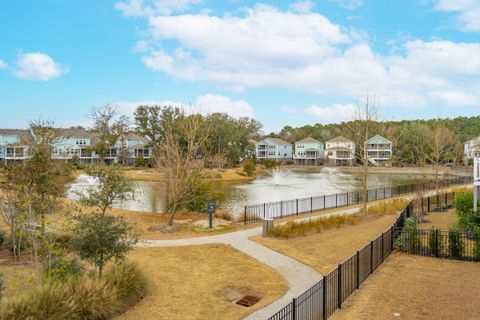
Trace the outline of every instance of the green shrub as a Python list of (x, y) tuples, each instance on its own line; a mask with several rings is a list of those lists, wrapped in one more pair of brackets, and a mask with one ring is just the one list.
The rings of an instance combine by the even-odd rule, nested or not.
[(144, 157), (140, 154), (135, 158), (135, 164), (134, 162), (135, 167), (142, 167), (146, 166), (146, 162)]
[(48, 280), (58, 281), (61, 282), (66, 282), (69, 278), (78, 276), (82, 274), (83, 269), (79, 262), (75, 259), (70, 260), (62, 258), (57, 259), (53, 260), (49, 268), (46, 265), (44, 268), (44, 273)]
[(403, 229), (400, 233), (398, 237), (395, 239), (394, 244), (395, 249), (402, 251), (416, 253), (420, 245), (420, 241), (416, 224), (416, 219), (415, 215), (410, 217), (405, 219), (405, 224)]
[(448, 235), (448, 245), (449, 253), (452, 258), (460, 258), (463, 256), (464, 246), (464, 241), (461, 232), (457, 230), (451, 229), (450, 228)]
[(255, 164), (251, 161), (247, 161), (243, 166), (243, 170), (247, 175), (248, 176), (253, 176), (255, 171)]
[(66, 283), (54, 282), (48, 282), (40, 287), (35, 287), (31, 290), (19, 296), (5, 298), (0, 306), (0, 320), (47, 319), (85, 319), (100, 320), (112, 318), (134, 302), (140, 299), (146, 294), (147, 286), (147, 280), (137, 265), (127, 263), (112, 267), (103, 278), (90, 277), (86, 276), (80, 277), (70, 277)]
[[(10, 236), (5, 242), (6, 244), (7, 249), (8, 247), (9, 252), (13, 254), (14, 249), (13, 246), (13, 241), (12, 243)], [(21, 252), (25, 251), (28, 247), (26, 240), (27, 239), (22, 238), (22, 240), (18, 249), (20, 249), (20, 253)], [(18, 242), (17, 245), (18, 247)]]
[(5, 232), (0, 230), (0, 248), (3, 245), (6, 239), (6, 236)]
[(277, 164), (276, 160), (272, 159), (266, 159), (263, 161), (263, 165), (264, 165), (266, 169), (270, 169), (276, 167), (277, 165)]
[(473, 257), (475, 261), (480, 261), (480, 230), (476, 229), (474, 233), (474, 237), (473, 242), (474, 240), (473, 251)]
[(145, 275), (141, 271), (138, 265), (134, 263), (125, 263), (111, 269), (105, 278), (106, 282), (109, 286), (117, 289), (117, 294), (124, 308), (142, 298), (147, 291), (148, 285), (148, 281)]
[(442, 239), (439, 230), (437, 230), (432, 227), (429, 232), (429, 236), (428, 245), (429, 253), (436, 256), (441, 255), (443, 247)]

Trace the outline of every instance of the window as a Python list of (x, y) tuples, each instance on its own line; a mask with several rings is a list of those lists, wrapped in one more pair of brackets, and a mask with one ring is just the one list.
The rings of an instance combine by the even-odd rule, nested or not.
[(85, 139), (76, 139), (76, 145), (87, 145), (87, 140)]

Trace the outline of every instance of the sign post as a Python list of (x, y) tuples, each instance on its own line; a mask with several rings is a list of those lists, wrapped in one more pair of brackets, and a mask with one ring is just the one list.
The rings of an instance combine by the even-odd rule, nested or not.
[(209, 200), (208, 203), (208, 208), (207, 206), (209, 217), (209, 228), (212, 229), (213, 227), (213, 218), (216, 208), (216, 204), (215, 200)]

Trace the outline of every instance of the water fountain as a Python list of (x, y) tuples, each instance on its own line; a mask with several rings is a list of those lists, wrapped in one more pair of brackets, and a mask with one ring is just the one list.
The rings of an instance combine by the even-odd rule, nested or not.
[(288, 177), (290, 174), (290, 172), (282, 169), (278, 167), (269, 170), (270, 176), (270, 178), (265, 180), (267, 182), (274, 185), (285, 185), (289, 184), (289, 180)]

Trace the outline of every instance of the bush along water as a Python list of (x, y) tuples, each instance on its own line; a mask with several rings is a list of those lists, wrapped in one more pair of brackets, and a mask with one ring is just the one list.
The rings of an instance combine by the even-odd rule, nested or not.
[(460, 231), (455, 229), (450, 229), (448, 233), (448, 247), (449, 255), (453, 258), (460, 258), (463, 256), (464, 246), (464, 241), (462, 235)]

